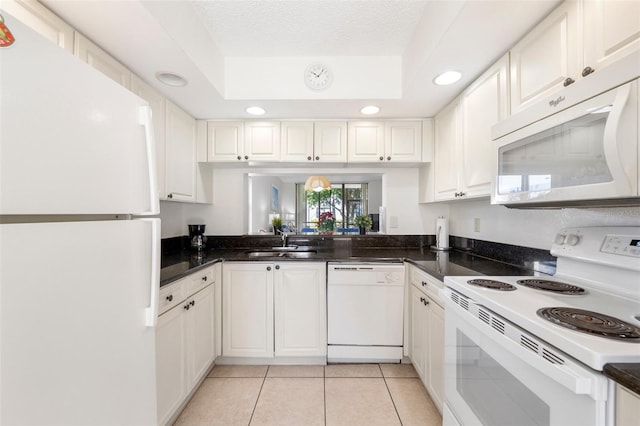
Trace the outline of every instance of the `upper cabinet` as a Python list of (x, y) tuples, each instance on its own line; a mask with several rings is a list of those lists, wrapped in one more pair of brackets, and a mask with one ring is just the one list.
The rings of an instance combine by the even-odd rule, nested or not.
[(244, 134), (245, 138), (244, 153), (244, 159), (251, 161), (280, 161), (280, 122), (245, 122)]
[(339, 121), (314, 122), (310, 121), (283, 121), (281, 125), (281, 140), (282, 144), (281, 161), (286, 162), (347, 162), (347, 123)]
[(596, 70), (596, 71), (614, 62), (624, 56), (640, 49), (640, 1), (584, 0), (583, 8), (584, 50), (584, 67), (588, 66)]
[(640, 50), (640, 1), (580, 0), (566, 0), (511, 49), (511, 112), (516, 113), (526, 108), (534, 102), (552, 95), (578, 80), (587, 77), (627, 55)]
[(357, 121), (348, 123), (348, 162), (420, 162), (422, 158), (422, 122), (418, 120), (410, 121), (398, 120), (396, 121), (371, 121), (363, 122)]
[(166, 198), (171, 200), (196, 202), (197, 135), (196, 126), (196, 120), (184, 111), (167, 100), (166, 105), (166, 134), (165, 189), (167, 194)]
[(228, 122), (208, 122), (207, 127), (207, 143), (208, 161), (213, 162), (236, 162), (244, 160), (244, 122), (230, 121)]
[(581, 60), (580, 27), (578, 17), (578, 2), (570, 0), (562, 4), (557, 8), (511, 49), (511, 103), (512, 113), (525, 109), (528, 105), (557, 91), (577, 78), (580, 71)]
[(74, 46), (75, 55), (83, 61), (129, 90), (131, 86), (131, 72), (119, 62), (102, 49), (81, 34), (76, 32)]
[(491, 137), (491, 127), (508, 116), (508, 56), (505, 55), (462, 93), (460, 97), (453, 102), (435, 117), (434, 199), (437, 201), (490, 195), (492, 177), (495, 173), (495, 154)]
[(2, 8), (6, 11), (43, 36), (73, 55), (74, 47), (74, 29), (51, 11), (35, 0), (2, 0)]

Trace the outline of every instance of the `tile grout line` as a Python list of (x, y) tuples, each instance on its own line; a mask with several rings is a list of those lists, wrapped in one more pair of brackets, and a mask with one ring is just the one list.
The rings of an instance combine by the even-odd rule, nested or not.
[(380, 365), (381, 364), (378, 364), (379, 368), (380, 368), (383, 379), (390, 398), (392, 402), (395, 411), (401, 426), (403, 425), (403, 423), (399, 413), (395, 402), (393, 398), (393, 396), (390, 390), (387, 382), (387, 378), (384, 374)]
[(267, 377), (270, 366), (268, 366), (267, 371), (266, 371), (257, 397), (253, 408), (249, 422), (247, 426), (250, 426), (257, 407), (258, 402), (261, 395), (262, 390)]

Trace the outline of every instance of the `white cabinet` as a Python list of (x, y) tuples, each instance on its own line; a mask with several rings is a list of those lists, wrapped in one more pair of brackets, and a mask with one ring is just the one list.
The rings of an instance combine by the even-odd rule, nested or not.
[(548, 96), (561, 89), (568, 78), (575, 80), (581, 70), (582, 54), (578, 11), (579, 5), (577, 1), (568, 0), (557, 8), (511, 49), (511, 112), (515, 113), (526, 108), (530, 104), (540, 99)]
[(160, 313), (156, 330), (156, 358), (158, 414), (159, 424), (168, 424), (189, 395), (204, 377), (211, 366), (215, 356), (214, 293), (215, 267), (210, 267), (175, 282), (160, 290)]
[(74, 45), (74, 29), (64, 21), (36, 0), (2, 0), (2, 9), (21, 21), (23, 23), (73, 55)]
[(244, 129), (245, 144), (244, 147), (244, 159), (250, 161), (280, 161), (280, 122), (246, 122)]
[(326, 325), (326, 263), (310, 262), (282, 262), (277, 264), (262, 262), (234, 262), (223, 264), (223, 324), (222, 355), (226, 357), (250, 357), (259, 358), (288, 357), (302, 357), (325, 356), (327, 348)]
[(485, 196), (490, 195), (492, 177), (496, 173), (495, 152), (491, 135), (491, 127), (508, 116), (508, 56), (505, 56), (490, 68), (461, 94), (462, 95), (437, 115), (435, 121), (434, 197), (436, 201)]
[(411, 351), (410, 358), (416, 370), (437, 408), (442, 412), (444, 396), (444, 311), (443, 304), (438, 295), (439, 289), (443, 287), (443, 283), (411, 265), (409, 271), (411, 306)]
[(585, 0), (583, 4), (584, 63), (584, 67), (589, 66), (597, 71), (623, 57), (640, 49), (640, 1), (602, 0)]
[(325, 263), (283, 262), (275, 265), (274, 297), (275, 335), (275, 356), (288, 356), (292, 357), (309, 356), (326, 356), (327, 350), (326, 293), (326, 268)]
[(634, 393), (628, 389), (618, 384), (616, 386), (616, 403), (615, 426), (633, 426), (638, 424), (638, 419), (640, 419), (640, 396)]
[(286, 121), (281, 123), (281, 140), (282, 144), (281, 161), (286, 162), (347, 162), (347, 122), (333, 121), (322, 122), (302, 121)]
[(348, 162), (380, 162), (384, 161), (384, 122), (380, 121), (359, 122), (348, 122)]
[(196, 120), (174, 104), (166, 100), (166, 133), (165, 184), (166, 198), (171, 200), (196, 202), (196, 169), (197, 165), (196, 138)]
[(74, 42), (74, 52), (77, 57), (124, 87), (130, 90), (131, 73), (127, 68), (94, 43), (81, 34), (76, 31)]
[(434, 197), (436, 201), (454, 199), (458, 193), (458, 151), (460, 127), (459, 110), (459, 100), (456, 99), (438, 114), (435, 118), (434, 174)]
[(244, 160), (244, 122), (233, 121), (215, 122), (211, 121), (207, 123), (207, 141), (208, 161), (213, 162), (236, 162)]
[(281, 157), (281, 161), (292, 162), (302, 162), (313, 161), (314, 157), (314, 123), (310, 121), (286, 121), (281, 123), (281, 144), (282, 148)]
[(384, 155), (385, 161), (392, 162), (422, 162), (422, 121), (418, 120), (399, 120), (397, 121), (385, 121), (385, 146)]
[(493, 176), (497, 173), (495, 149), (491, 136), (491, 127), (508, 116), (508, 55), (505, 56), (491, 67), (467, 89), (463, 93), (460, 98), (460, 110), (462, 130), (459, 140), (460, 146), (459, 159), (456, 163), (458, 171), (458, 191), (459, 197), (489, 196), (491, 191), (491, 183)]
[(273, 302), (273, 265), (269, 263), (255, 262), (236, 262), (223, 264), (223, 343), (222, 354), (226, 357), (249, 357), (272, 358), (274, 353)]
[(132, 75), (131, 86), (131, 91), (148, 102), (152, 110), (153, 128), (156, 147), (156, 161), (158, 188), (159, 196), (161, 200), (166, 199), (167, 193), (165, 187), (165, 151), (166, 147), (165, 138), (166, 128), (165, 124), (166, 118), (166, 111), (165, 98), (156, 90), (135, 75)]
[(314, 123), (314, 140), (313, 161), (318, 162), (326, 162), (345, 163), (347, 160), (347, 121), (322, 121)]

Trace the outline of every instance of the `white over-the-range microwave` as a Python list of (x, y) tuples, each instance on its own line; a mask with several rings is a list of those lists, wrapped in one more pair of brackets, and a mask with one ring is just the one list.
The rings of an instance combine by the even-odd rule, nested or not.
[(492, 127), (497, 159), (497, 172), (493, 181), (491, 203), (511, 207), (530, 208), (596, 205), (609, 206), (640, 205), (639, 180), (640, 148), (638, 123), (639, 117), (640, 54), (634, 54), (575, 83), (553, 97), (537, 103)]

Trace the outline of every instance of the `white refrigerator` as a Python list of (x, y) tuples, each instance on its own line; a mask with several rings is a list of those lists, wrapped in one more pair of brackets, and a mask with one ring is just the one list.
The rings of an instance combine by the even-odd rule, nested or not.
[(149, 425), (157, 423), (155, 330), (159, 281), (160, 224), (155, 172), (155, 162), (150, 110), (144, 101), (2, 12), (6, 25), (16, 39), (11, 46), (0, 49), (0, 425)]

